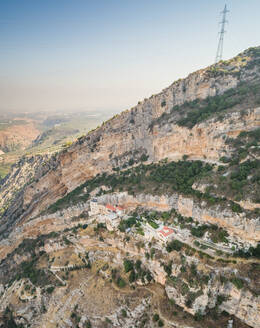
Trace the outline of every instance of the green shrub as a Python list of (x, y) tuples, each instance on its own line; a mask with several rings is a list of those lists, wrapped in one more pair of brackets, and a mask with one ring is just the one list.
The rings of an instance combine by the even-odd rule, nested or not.
[[(232, 108), (238, 104), (243, 104), (245, 107), (247, 104), (247, 99), (251, 97), (251, 101), (257, 104), (259, 97), (260, 89), (258, 81), (247, 83), (241, 83), (235, 88), (227, 90), (224, 94), (206, 98), (207, 99), (197, 99), (183, 104), (179, 106), (174, 106), (170, 113), (164, 113), (159, 117), (152, 121), (149, 128), (151, 129), (156, 124), (161, 124), (167, 122), (171, 118), (175, 111), (179, 111), (187, 113), (185, 117), (180, 118), (177, 122), (178, 125), (183, 126), (190, 128), (199, 123), (208, 119), (214, 115), (218, 113), (219, 119), (223, 119), (223, 115), (221, 113), (228, 109)], [(211, 68), (210, 74), (228, 73), (229, 72), (222, 69), (220, 70), (217, 68)], [(160, 104), (164, 106), (164, 103)]]
[(54, 286), (50, 286), (46, 288), (46, 292), (49, 294), (50, 294), (54, 291), (55, 287)]
[(132, 270), (133, 270), (133, 262), (127, 259), (125, 259), (124, 262), (124, 268), (126, 273)]
[(141, 158), (140, 156), (140, 161), (143, 161), (141, 162), (146, 161), (147, 161), (149, 157), (148, 155), (142, 154)]
[(217, 298), (217, 305), (221, 305), (223, 302), (227, 300), (227, 297), (224, 295), (218, 295)]
[(152, 221), (148, 221), (149, 224), (152, 228), (157, 229), (159, 228), (159, 226), (156, 222)]
[(179, 251), (180, 251), (184, 245), (183, 243), (178, 240), (174, 240), (172, 241), (168, 243), (167, 242), (166, 250), (169, 252), (174, 251), (172, 250)]
[(133, 270), (131, 270), (129, 277), (129, 282), (132, 283), (136, 280), (137, 276), (136, 278), (136, 274), (134, 268)]
[(205, 225), (203, 225), (196, 227), (192, 227), (191, 229), (191, 233), (192, 235), (200, 238), (204, 236), (204, 235), (207, 230), (208, 228), (209, 230), (209, 226), (204, 224)]
[(236, 213), (241, 213), (242, 211), (242, 209), (240, 205), (236, 203), (232, 202), (231, 207), (232, 211)]
[(153, 315), (153, 321), (156, 322), (160, 319), (160, 317), (157, 313)]
[(22, 324), (16, 324), (16, 323), (13, 316), (13, 312), (7, 307), (4, 312), (3, 315), (3, 323), (4, 325), (0, 327), (7, 328), (24, 328), (24, 325)]
[(190, 269), (191, 273), (193, 276), (197, 276), (197, 268), (195, 264), (193, 263), (192, 262)]
[(125, 319), (127, 317), (127, 313), (125, 309), (122, 309), (121, 312), (122, 315)]
[(166, 105), (166, 101), (164, 99), (161, 103), (161, 107), (165, 107)]
[(117, 280), (117, 286), (120, 288), (124, 288), (126, 285), (126, 281), (125, 283), (124, 279), (119, 276)]
[(184, 295), (188, 293), (189, 291), (189, 287), (184, 281), (181, 286), (181, 294)]
[(171, 261), (167, 264), (168, 265), (164, 264), (164, 269), (168, 276), (170, 276), (172, 272), (172, 261)]
[(194, 316), (194, 319), (197, 321), (201, 321), (203, 319), (203, 315), (202, 315), (201, 311), (197, 311)]
[(246, 258), (254, 257), (260, 259), (260, 243), (258, 243), (258, 245), (254, 248), (255, 247), (251, 247), (247, 250), (249, 251), (245, 251), (241, 249), (234, 253), (234, 256)]
[(242, 289), (244, 285), (244, 283), (242, 279), (235, 277), (234, 278), (230, 278), (232, 279), (230, 280), (234, 286), (238, 289)]

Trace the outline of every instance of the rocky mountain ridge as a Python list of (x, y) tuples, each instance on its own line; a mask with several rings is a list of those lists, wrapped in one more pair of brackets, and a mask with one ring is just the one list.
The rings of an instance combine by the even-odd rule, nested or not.
[[(191, 130), (173, 123), (165, 125), (158, 130), (156, 124), (150, 132), (149, 127), (153, 120), (170, 111), (173, 107), (195, 99), (203, 99), (217, 95), (236, 87), (241, 82), (257, 81), (259, 77), (258, 57), (253, 56), (249, 50), (227, 63), (220, 64), (219, 73), (214, 66), (191, 74), (185, 79), (176, 82), (159, 94), (141, 102), (135, 107), (113, 118), (94, 131), (83, 137), (65, 151), (58, 155), (59, 164), (55, 170), (51, 170), (41, 179), (33, 184), (24, 191), (23, 210), (29, 213), (35, 214), (44, 209), (52, 202), (72, 190), (87, 179), (105, 171), (109, 171), (114, 167), (128, 162), (132, 157), (139, 158), (144, 154), (148, 156), (150, 161), (158, 161), (166, 157), (176, 160), (180, 159), (184, 154), (191, 159), (198, 158), (202, 160), (217, 161), (227, 149), (223, 141), (223, 136), (236, 136), (242, 131), (251, 130), (259, 126), (259, 108), (243, 108), (250, 110), (242, 122), (237, 121), (236, 114), (232, 114), (236, 120), (235, 126), (232, 118), (227, 114), (226, 120), (222, 123), (209, 122), (196, 125)], [(37, 209), (33, 207), (34, 198), (37, 198)], [(11, 181), (6, 181), (6, 184), (12, 185)], [(221, 66), (229, 68), (225, 71)], [(6, 188), (4, 183), (1, 189)], [(176, 118), (180, 115), (177, 111)], [(48, 188), (48, 193), (43, 192)]]
[[(55, 155), (24, 158), (14, 166), (11, 173), (0, 183), (0, 256), (2, 272), (0, 276), (2, 316), (21, 324), (36, 327), (39, 319), (42, 327), (68, 326), (89, 327), (90, 322), (96, 327), (131, 327), (136, 319), (140, 327), (155, 327), (162, 319), (152, 319), (151, 309), (159, 312), (166, 325), (199, 327), (197, 321), (203, 317), (207, 328), (212, 322), (211, 315), (218, 317), (218, 328), (227, 320), (221, 313), (225, 310), (236, 327), (259, 327), (259, 283), (257, 276), (259, 261), (256, 256), (260, 237), (259, 196), (260, 61), (260, 47), (249, 49), (236, 57), (191, 74), (185, 79), (177, 81), (160, 93), (142, 101), (137, 106), (114, 117)], [(90, 200), (94, 197), (103, 204), (123, 205), (130, 218), (120, 222), (118, 230), (106, 231), (106, 226), (99, 216), (93, 218), (89, 213)], [(154, 228), (160, 225), (156, 221), (176, 227), (176, 242), (163, 244), (152, 239), (146, 240), (148, 232), (142, 230), (149, 221)], [(114, 297), (110, 306), (103, 307), (99, 298), (103, 288)], [(178, 313), (184, 311), (192, 315), (179, 321), (165, 310)], [(129, 297), (124, 310), (115, 301), (117, 292), (125, 301), (124, 294)], [(89, 307), (91, 302), (86, 296), (88, 285), (91, 290), (96, 309)], [(127, 257), (131, 263), (130, 277), (126, 268), (122, 274), (122, 265)], [(48, 288), (55, 289), (54, 296), (46, 295)], [(102, 311), (108, 316), (106, 322), (99, 316)], [(130, 284), (127, 288), (123, 282), (129, 277)], [(151, 319), (142, 317), (145, 310)], [(133, 230), (129, 236), (126, 224)], [(27, 304), (34, 308), (34, 313), (27, 308)], [(54, 306), (57, 310), (57, 315), (50, 309)], [(135, 297), (137, 303), (129, 305)], [(222, 264), (228, 271), (219, 269)], [(137, 291), (132, 296), (131, 288)], [(84, 315), (84, 306), (89, 309)], [(157, 297), (154, 288), (161, 295)], [(195, 263), (198, 271), (193, 271)], [(83, 273), (88, 277), (86, 282)]]

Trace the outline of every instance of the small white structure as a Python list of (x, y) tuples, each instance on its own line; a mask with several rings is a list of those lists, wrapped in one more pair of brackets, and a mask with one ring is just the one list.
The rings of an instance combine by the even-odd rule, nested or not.
[(90, 203), (90, 207), (89, 216), (100, 215), (100, 214), (103, 215), (107, 213), (106, 207), (102, 204), (99, 204), (96, 198), (92, 198), (94, 199), (91, 199)]
[(228, 323), (227, 328), (233, 328), (233, 319), (229, 319), (231, 320), (228, 320)]
[(187, 229), (183, 229), (181, 230), (177, 230), (175, 231), (179, 238), (182, 238), (188, 240), (190, 239), (191, 235), (190, 231)]
[(153, 238), (154, 238), (158, 239), (158, 235), (157, 232), (159, 228), (156, 229), (154, 228), (147, 222), (146, 224), (142, 224), (143, 230), (145, 234), (145, 237), (150, 240)]
[(107, 215), (106, 214), (105, 219), (106, 225), (108, 230), (111, 231), (115, 229), (119, 224), (120, 223), (120, 219), (117, 215), (116, 213), (111, 213)]
[(100, 212), (100, 208), (98, 203), (96, 199), (94, 198), (95, 199), (91, 199), (90, 203), (90, 207), (89, 216), (98, 215)]
[(116, 206), (116, 211), (119, 216), (122, 216), (124, 213), (124, 209), (122, 207), (118, 206)]
[(95, 219), (99, 220), (97, 221), (99, 222), (106, 223), (108, 230), (112, 231), (113, 230), (118, 226), (120, 222), (120, 218), (122, 217), (124, 213), (124, 209), (122, 207), (118, 206), (114, 206), (110, 204), (99, 204), (97, 199), (93, 198), (90, 202), (90, 207), (89, 216), (95, 216)]

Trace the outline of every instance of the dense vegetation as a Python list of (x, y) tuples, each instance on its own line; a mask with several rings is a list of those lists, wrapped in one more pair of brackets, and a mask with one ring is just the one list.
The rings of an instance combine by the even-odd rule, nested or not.
[[(7, 257), (0, 262), (0, 270), (8, 270), (8, 274), (4, 277), (7, 283), (12, 284), (15, 280), (19, 280), (22, 278), (28, 278), (31, 282), (33, 284), (37, 286), (44, 286), (49, 283), (53, 281), (53, 276), (48, 270), (44, 270), (38, 267), (39, 260), (45, 257), (48, 259), (48, 255), (43, 251), (39, 251), (39, 248), (44, 245), (44, 241), (50, 238), (55, 238), (59, 235), (55, 232), (50, 233), (45, 235), (41, 235), (34, 239), (24, 239), (15, 250), (7, 255)], [(18, 255), (22, 256), (26, 259), (18, 265), (13, 266), (13, 258)]]
[(4, 324), (3, 326), (1, 325), (0, 327), (3, 328), (24, 328), (24, 325), (22, 324), (16, 324), (16, 322), (15, 322), (12, 310), (8, 307), (6, 307), (6, 308), (3, 315), (3, 320)]
[(248, 105), (259, 104), (260, 102), (260, 85), (259, 81), (255, 81), (250, 83), (241, 83), (235, 88), (230, 89), (225, 92), (221, 95), (218, 95), (201, 100), (202, 99), (198, 99), (188, 102), (186, 102), (182, 105), (177, 105), (173, 107), (169, 113), (164, 113), (158, 118), (153, 121), (150, 125), (150, 129), (152, 129), (154, 125), (159, 124), (159, 125), (163, 124), (172, 120), (174, 116), (179, 117), (176, 123), (181, 126), (184, 126), (190, 129), (197, 124), (204, 121), (217, 114), (219, 119), (223, 119), (222, 113), (225, 113), (225, 111), (233, 108), (234, 106), (239, 105), (240, 109), (244, 108), (244, 109), (248, 108)]
[[(211, 175), (207, 177), (205, 181), (208, 185), (207, 190), (208, 194), (221, 195), (239, 201), (248, 199), (255, 203), (260, 203), (260, 161), (257, 159), (260, 154), (260, 128), (247, 132), (244, 131), (240, 133), (238, 137), (233, 139), (230, 138), (226, 139), (226, 143), (233, 149), (229, 157), (225, 156), (220, 159), (223, 163), (223, 165), (218, 166), (218, 170)], [(234, 203), (233, 206), (237, 206)]]
[[(210, 172), (212, 168), (210, 165), (206, 164), (206, 165), (199, 161), (192, 162), (184, 161), (180, 161), (178, 162), (165, 163), (144, 165), (142, 164), (134, 168), (120, 171), (120, 172), (109, 175), (105, 173), (85, 182), (85, 183), (75, 189), (67, 195), (59, 200), (54, 204), (50, 206), (49, 211), (53, 212), (66, 206), (72, 205), (80, 201), (86, 201), (89, 197), (89, 193), (94, 189), (102, 185), (106, 185), (112, 189), (112, 191), (126, 189), (130, 192), (141, 191), (150, 186), (153, 185), (155, 191), (163, 191), (167, 190), (174, 191), (178, 191), (187, 194), (193, 193), (192, 185), (199, 177)], [(83, 189), (87, 187), (87, 192), (83, 194)]]
[(251, 257), (260, 259), (260, 243), (258, 243), (258, 244), (255, 248), (251, 246), (247, 251), (241, 249), (236, 252), (235, 253), (234, 255), (238, 257), (248, 258), (252, 258)]
[(252, 47), (247, 50), (248, 55), (252, 57), (252, 59), (251, 61), (247, 63), (246, 67), (248, 68), (246, 69), (251, 69), (255, 67), (256, 66), (260, 67), (260, 47)]
[(151, 272), (147, 269), (145, 269), (140, 260), (133, 261), (128, 259), (124, 259), (124, 267), (125, 273), (129, 273), (129, 277), (128, 278), (130, 283), (132, 283), (140, 279), (141, 279), (142, 282), (145, 283), (145, 280), (149, 282), (151, 282), (153, 278)]
[[(133, 168), (119, 171), (109, 175), (105, 173), (87, 181), (59, 200), (48, 208), (48, 212), (52, 213), (67, 207), (74, 205), (79, 202), (83, 202), (89, 199), (90, 193), (94, 189), (103, 185), (107, 186), (111, 189), (107, 191), (100, 189), (98, 195), (108, 192), (127, 190), (130, 194), (145, 192), (156, 194), (169, 194), (176, 192), (186, 195), (190, 195), (200, 200), (205, 200), (210, 205), (222, 203), (225, 204), (226, 199), (222, 197), (216, 197), (208, 192), (204, 193), (192, 188), (193, 183), (212, 174), (213, 166), (199, 161), (188, 161), (168, 162), (165, 160), (158, 163), (154, 163), (146, 165), (142, 164)], [(241, 212), (242, 210), (238, 204), (230, 202), (233, 212)], [(86, 188), (86, 192), (82, 191)]]

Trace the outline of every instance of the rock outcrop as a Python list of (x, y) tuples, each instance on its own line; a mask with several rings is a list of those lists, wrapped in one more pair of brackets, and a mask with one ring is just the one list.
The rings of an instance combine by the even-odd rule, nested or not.
[[(0, 326), (4, 321), (32, 327), (91, 327), (131, 327), (135, 325), (146, 327), (164, 326), (186, 327), (191, 321), (194, 328), (212, 326), (212, 311), (217, 318), (219, 324), (223, 323), (222, 311), (226, 311), (237, 327), (259, 327), (259, 265), (257, 244), (260, 239), (260, 222), (257, 197), (245, 199), (219, 196), (217, 188), (214, 199), (208, 190), (207, 181), (198, 181), (193, 177), (199, 175), (201, 179), (230, 168), (225, 160), (230, 161), (236, 149), (230, 140), (235, 140), (243, 132), (246, 137), (260, 127), (260, 108), (258, 99), (244, 99), (249, 89), (256, 93), (260, 91), (252, 87), (260, 81), (260, 48), (248, 50), (233, 59), (190, 74), (187, 78), (177, 81), (160, 93), (142, 101), (136, 106), (114, 117), (55, 155), (23, 158), (13, 166), (12, 172), (0, 183)], [(141, 215), (132, 213), (133, 217), (116, 217), (118, 226), (107, 230), (104, 222), (114, 219), (115, 213), (96, 215), (88, 213), (90, 197), (97, 197), (99, 203), (121, 205), (128, 211), (144, 208)], [(251, 161), (246, 162), (249, 153), (236, 159), (239, 165), (243, 161), (247, 164), (244, 182), (256, 184), (259, 178), (256, 174), (251, 182), (250, 169), (255, 174), (259, 164), (258, 143), (254, 141), (245, 146), (253, 149)], [(131, 167), (142, 172), (148, 185), (127, 186), (115, 188), (104, 180), (118, 175), (122, 182), (136, 175), (123, 176)], [(170, 184), (160, 189), (162, 174), (157, 174), (155, 181), (149, 168), (153, 167), (167, 171), (166, 180), (176, 168)], [(202, 110), (201, 118), (187, 125), (180, 122)], [(219, 102), (213, 104), (211, 112), (204, 113), (202, 109), (212, 97)], [(236, 102), (220, 104), (227, 92), (236, 96)], [(173, 228), (164, 227), (174, 235), (171, 240), (161, 229), (167, 221)], [(156, 219), (151, 211), (172, 211)], [(196, 319), (204, 314), (207, 321), (201, 326), (192, 316)], [(174, 318), (175, 313), (188, 312), (181, 318)], [(188, 180), (184, 188), (174, 188)], [(215, 110), (217, 106), (222, 106), (221, 115)], [(185, 172), (179, 182), (180, 168)], [(228, 176), (220, 173), (221, 182)], [(242, 155), (245, 147), (239, 143)], [(192, 170), (192, 175), (185, 175), (188, 170)], [(180, 163), (167, 162), (182, 159)], [(239, 253), (241, 244), (245, 252)]]
[(193, 315), (198, 312), (204, 313), (206, 308), (214, 308), (217, 304), (217, 300), (220, 295), (225, 300), (220, 306), (220, 310), (225, 311), (231, 314), (235, 314), (239, 318), (250, 326), (254, 327), (258, 327), (260, 325), (259, 312), (260, 296), (254, 296), (251, 292), (243, 290), (239, 290), (230, 283), (222, 286), (216, 280), (204, 289), (202, 295), (198, 296), (195, 300), (191, 308), (187, 307), (185, 303), (187, 302), (187, 297), (180, 294), (178, 290), (168, 284), (165, 289), (167, 294), (170, 299), (174, 299), (177, 304)]
[[(259, 126), (259, 108), (245, 108), (246, 114), (241, 121), (239, 112), (226, 114), (223, 122), (215, 122), (214, 119), (196, 125), (191, 129), (176, 125), (176, 120), (180, 117), (179, 113), (173, 115), (173, 122), (164, 124), (159, 126), (155, 124), (151, 129), (151, 123), (163, 113), (169, 113), (173, 106), (197, 99), (204, 99), (210, 96), (220, 95), (226, 91), (242, 83), (253, 81), (260, 77), (259, 68), (254, 57), (249, 50), (224, 65), (225, 73), (216, 74), (212, 73), (214, 66), (191, 74), (185, 79), (177, 81), (157, 95), (151, 97), (141, 102), (135, 107), (120, 114), (105, 123), (99, 128), (80, 139), (70, 147), (57, 156), (57, 165), (42, 174), (39, 178), (23, 188), (21, 206), (24, 213), (16, 214), (12, 204), (18, 203), (15, 198), (9, 205), (9, 198), (4, 196), (13, 185), (12, 174), (3, 183), (0, 192), (3, 207), (10, 210), (3, 215), (2, 222), (6, 220), (11, 216), (21, 220), (38, 214), (56, 200), (72, 190), (80, 184), (100, 173), (111, 171), (113, 167), (121, 165), (133, 158), (140, 158), (142, 154), (149, 156), (149, 161), (158, 161), (166, 157), (175, 160), (180, 159), (185, 154), (191, 159), (198, 159), (216, 162), (228, 149), (224, 142), (224, 138), (235, 136), (240, 132), (254, 129)], [(23, 168), (16, 172), (17, 178), (24, 175)], [(41, 164), (35, 163), (36, 166)]]
[(168, 211), (175, 208), (182, 216), (191, 217), (202, 224), (205, 223), (215, 224), (226, 229), (229, 233), (231, 235), (237, 236), (246, 242), (256, 245), (260, 238), (260, 223), (259, 218), (254, 219), (246, 217), (246, 213), (235, 213), (229, 208), (224, 208), (221, 205), (209, 206), (203, 201), (200, 202), (190, 197), (189, 198), (175, 193), (170, 196), (166, 195), (160, 196), (155, 196), (148, 194), (138, 194), (135, 196), (130, 195), (126, 192), (119, 193), (110, 193), (99, 197), (99, 201), (103, 203), (119, 204), (128, 208), (136, 209), (138, 207), (142, 207), (148, 209), (160, 211)]

